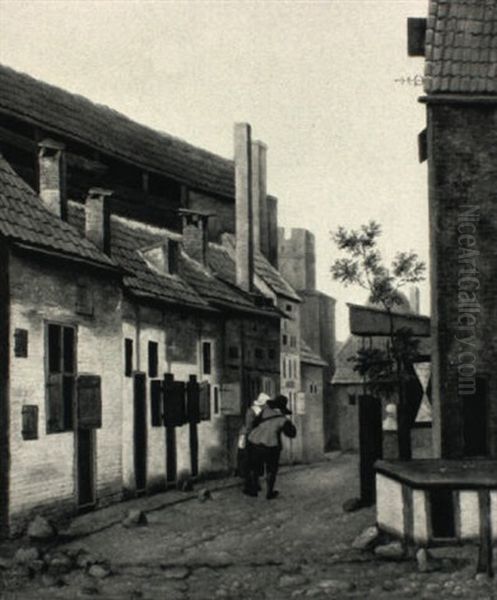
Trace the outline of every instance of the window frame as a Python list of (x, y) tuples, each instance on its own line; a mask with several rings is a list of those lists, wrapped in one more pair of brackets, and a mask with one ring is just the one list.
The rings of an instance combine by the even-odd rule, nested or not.
[[(69, 432), (76, 430), (76, 383), (78, 372), (77, 368), (78, 360), (77, 352), (78, 340), (78, 330), (77, 325), (71, 322), (65, 322), (47, 319), (44, 323), (44, 346), (45, 354), (44, 358), (45, 388), (45, 430), (47, 435)], [(51, 385), (50, 380), (51, 375), (61, 377), (57, 384), (60, 388), (60, 408), (62, 415), (61, 420), (63, 428), (55, 428), (51, 423), (49, 389)], [(57, 327), (59, 331), (58, 370), (52, 370), (53, 361), (50, 356), (50, 333), (51, 327)], [(72, 370), (66, 369), (68, 357), (65, 351), (67, 342), (65, 335), (68, 330), (72, 331)], [(71, 396), (68, 400), (66, 386), (71, 387)]]

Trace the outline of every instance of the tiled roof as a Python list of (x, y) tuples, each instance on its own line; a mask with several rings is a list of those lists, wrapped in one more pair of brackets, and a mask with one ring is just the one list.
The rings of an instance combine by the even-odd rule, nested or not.
[(207, 308), (208, 304), (180, 275), (170, 275), (158, 272), (150, 267), (142, 255), (137, 251), (143, 248), (165, 240), (165, 236), (151, 234), (144, 228), (132, 228), (126, 225), (124, 221), (118, 218), (112, 218), (111, 233), (111, 241), (112, 255), (122, 268), (130, 274), (124, 278), (124, 285), (132, 292), (139, 295), (144, 295), (164, 302), (187, 305), (200, 308)]
[[(211, 268), (220, 278), (233, 284), (236, 282), (236, 272), (234, 256), (235, 250), (235, 245), (234, 236), (230, 234), (223, 234), (223, 247), (210, 243), (209, 264)], [(294, 290), (274, 267), (269, 262), (262, 253), (256, 250), (254, 260), (255, 274), (261, 278), (275, 293), (295, 301), (300, 302), (300, 298)]]
[(29, 186), (14, 171), (0, 154), (0, 234), (12, 241), (33, 247), (51, 251), (92, 262), (107, 267), (116, 267), (115, 263), (99, 250), (89, 241), (80, 235), (76, 229), (53, 214), (44, 206), (41, 200)]
[(300, 349), (300, 361), (304, 363), (324, 367), (328, 365), (321, 356), (313, 351), (307, 343), (301, 338)]
[(426, 60), (425, 73), (425, 89), (427, 93), (450, 93), (497, 94), (497, 0), (431, 0), (429, 17), (427, 23), (425, 51)]
[(167, 134), (159, 132), (137, 123), (106, 106), (95, 104), (83, 97), (52, 86), (4, 66), (0, 65), (0, 112), (4, 112), (32, 122), (46, 130), (57, 133), (86, 144), (105, 153), (118, 157), (146, 169), (177, 180), (194, 188), (234, 198), (234, 166), (233, 162)]
[[(183, 253), (180, 257), (180, 267), (177, 276), (161, 273), (151, 267), (139, 251), (165, 241), (167, 237), (173, 236), (180, 241), (181, 235), (160, 231), (147, 225), (134, 223), (131, 225), (126, 219), (113, 216), (111, 222), (111, 239), (112, 257), (128, 273), (124, 278), (124, 284), (132, 293), (153, 298), (160, 301), (186, 305), (199, 308), (218, 307), (232, 307), (238, 310), (244, 310), (268, 313), (275, 313), (274, 309), (257, 307), (251, 298), (241, 290), (219, 278)], [(69, 201), (69, 216), (71, 223), (84, 231), (84, 209), (79, 203)], [(210, 244), (209, 253), (215, 252)]]

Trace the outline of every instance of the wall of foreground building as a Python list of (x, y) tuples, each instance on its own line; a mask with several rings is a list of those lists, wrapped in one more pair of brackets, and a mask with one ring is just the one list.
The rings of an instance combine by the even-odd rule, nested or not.
[[(116, 279), (89, 274), (74, 278), (75, 266), (62, 263), (56, 266), (28, 257), (12, 256), (9, 269), (11, 285), (11, 304), (10, 339), (14, 340), (20, 329), (27, 332), (26, 356), (16, 356), (15, 343), (10, 346), (10, 468), (9, 499), (11, 534), (20, 529), (32, 511), (54, 513), (75, 511), (77, 506), (76, 449), (76, 437), (73, 429), (47, 434), (47, 322), (74, 327), (76, 339), (75, 373), (89, 373), (101, 376), (102, 394), (102, 427), (95, 430), (96, 503), (101, 504), (120, 497), (122, 488), (121, 469), (122, 417), (122, 343), (120, 309), (122, 292)], [(26, 405), (35, 406), (38, 413), (36, 439), (23, 439), (23, 409)], [(81, 314), (82, 308), (78, 303), (78, 284), (86, 288), (92, 299), (92, 314)]]

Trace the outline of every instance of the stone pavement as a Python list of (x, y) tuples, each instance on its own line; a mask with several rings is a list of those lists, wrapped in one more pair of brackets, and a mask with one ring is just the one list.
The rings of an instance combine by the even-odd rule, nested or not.
[(382, 560), (371, 551), (354, 550), (352, 543), (356, 536), (375, 520), (374, 509), (364, 509), (355, 513), (344, 513), (341, 507), (344, 500), (357, 494), (357, 458), (352, 455), (341, 455), (328, 462), (309, 467), (289, 469), (279, 478), (280, 497), (271, 501), (243, 496), (237, 486), (211, 491), (212, 499), (195, 497), (160, 508), (159, 499), (145, 498), (132, 504), (148, 510), (146, 526), (126, 528), (117, 522), (57, 549), (66, 553), (52, 559), (60, 565), (68, 554), (81, 567), (56, 576), (34, 575), (32, 580), (18, 580), (24, 587), (13, 592), (13, 582), (6, 579), (7, 590), (2, 597), (6, 599), (80, 598), (192, 600), (241, 599), (254, 600), (370, 598), (381, 599), (421, 598), (425, 600), (456, 597), (481, 600), (497, 598), (497, 589), (494, 582), (474, 577), (476, 551), (475, 547), (437, 550), (441, 567), (435, 572), (419, 573), (415, 560)]

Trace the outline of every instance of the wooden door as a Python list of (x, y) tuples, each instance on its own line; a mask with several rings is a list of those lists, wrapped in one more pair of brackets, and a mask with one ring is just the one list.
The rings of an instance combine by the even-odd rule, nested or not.
[(95, 488), (94, 445), (94, 431), (91, 429), (82, 429), (78, 428), (76, 433), (77, 437), (77, 469), (78, 491), (78, 508), (92, 507), (95, 503)]
[(146, 491), (147, 477), (147, 440), (146, 397), (146, 377), (144, 373), (136, 373), (134, 376), (134, 456), (135, 484), (137, 493)]
[(360, 475), (360, 489), (362, 502), (366, 505), (370, 505), (374, 503), (376, 498), (375, 489), (375, 479), (374, 464), (376, 460), (382, 458), (382, 408), (380, 399), (370, 396), (359, 396), (359, 433)]

